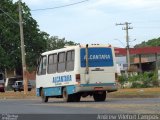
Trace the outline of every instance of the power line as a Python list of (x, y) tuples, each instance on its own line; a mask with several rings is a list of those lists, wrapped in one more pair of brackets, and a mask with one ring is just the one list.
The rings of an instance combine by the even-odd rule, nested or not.
[(47, 10), (56, 9), (60, 8), (67, 7), (79, 4), (89, 1), (90, 0), (84, 0), (82, 1), (73, 3), (65, 5), (63, 5), (55, 7), (48, 8), (36, 9), (30, 11), (42, 11)]

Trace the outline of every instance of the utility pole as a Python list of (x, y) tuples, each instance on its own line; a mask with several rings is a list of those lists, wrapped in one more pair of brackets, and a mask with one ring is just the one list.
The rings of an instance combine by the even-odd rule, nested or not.
[(20, 33), (21, 47), (22, 62), (23, 76), (24, 91), (24, 94), (27, 94), (28, 90), (28, 83), (26, 73), (27, 75), (26, 68), (25, 54), (24, 39), (23, 28), (22, 13), (21, 4), (21, 0), (19, 0), (19, 19)]
[(115, 25), (125, 25), (124, 29), (123, 27), (122, 30), (126, 30), (126, 39), (127, 47), (126, 45), (127, 53), (127, 58), (128, 68), (129, 71), (130, 67), (130, 58), (129, 45), (129, 38), (128, 31), (129, 29), (133, 29), (134, 28), (128, 26), (132, 23), (124, 22), (126, 23), (120, 23)]

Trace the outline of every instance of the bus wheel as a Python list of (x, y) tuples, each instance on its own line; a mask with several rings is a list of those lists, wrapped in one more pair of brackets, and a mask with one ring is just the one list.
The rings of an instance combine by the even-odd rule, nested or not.
[(41, 98), (43, 103), (48, 102), (48, 97), (44, 95), (44, 92), (42, 88), (41, 93)]
[(74, 94), (74, 99), (73, 97), (74, 101), (75, 102), (80, 102), (81, 96), (78, 92), (77, 94)]
[(15, 88), (14, 91), (15, 92), (16, 92)]
[(67, 91), (65, 87), (63, 90), (63, 100), (66, 102), (73, 102), (73, 95), (69, 95), (68, 96)]
[(100, 92), (95, 92), (93, 95), (94, 101), (96, 102), (101, 101), (105, 101), (106, 97), (106, 91), (102, 91)]
[(3, 89), (2, 92), (5, 92), (5, 89)]

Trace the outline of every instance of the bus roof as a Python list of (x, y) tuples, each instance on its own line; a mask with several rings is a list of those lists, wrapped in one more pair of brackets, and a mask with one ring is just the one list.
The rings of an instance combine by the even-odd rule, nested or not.
[[(78, 45), (68, 46), (64, 46), (64, 48), (60, 48), (60, 49), (53, 50), (42, 53), (42, 55), (48, 55), (49, 54), (61, 52), (74, 49), (77, 48), (85, 48), (87, 44), (83, 45)], [(107, 44), (109, 45), (105, 44), (90, 44), (92, 45), (88, 45), (88, 47), (111, 47), (111, 45)]]
[(71, 50), (79, 47), (77, 44), (76, 46), (72, 46), (59, 49), (49, 51), (42, 53), (42, 55), (46, 55), (54, 53), (62, 52), (67, 50)]

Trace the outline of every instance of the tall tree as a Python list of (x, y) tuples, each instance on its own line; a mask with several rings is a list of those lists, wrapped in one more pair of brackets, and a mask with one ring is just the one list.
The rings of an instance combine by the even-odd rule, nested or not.
[(4, 63), (3, 59), (0, 59), (0, 62), (5, 64), (1, 65), (1, 69), (5, 67), (4, 66), (7, 68), (11, 68), (11, 69), (15, 67), (16, 66), (15, 64), (17, 56), (16, 51), (17, 53), (17, 48), (18, 28), (18, 23), (16, 23), (16, 13), (15, 15), (13, 11), (16, 11), (15, 6), (12, 2), (11, 0), (1, 0), (0, 5), (0, 35), (0, 39), (1, 51), (2, 49), (4, 54), (5, 52), (5, 56), (1, 56), (1, 58), (5, 58), (7, 62)]
[[(18, 2), (14, 3), (13, 4), (12, 0), (1, 0), (0, 5), (0, 53), (1, 57), (0, 58), (0, 63), (3, 63), (3, 64), (0, 64), (0, 69), (4, 69), (4, 67), (8, 69), (12, 69), (15, 68), (19, 69), (20, 72), (21, 70), (21, 52), (19, 26), (19, 22), (18, 6)], [(33, 19), (31, 15), (30, 10), (26, 4), (24, 3), (22, 3), (22, 14), (23, 18), (24, 34), (24, 40), (25, 44), (27, 65), (28, 67), (32, 67), (36, 65), (35, 64), (36, 60), (41, 52), (45, 51), (47, 46), (46, 43), (49, 35), (47, 33), (43, 32), (41, 32), (37, 23), (36, 20)], [(4, 63), (4, 58), (7, 61)]]

